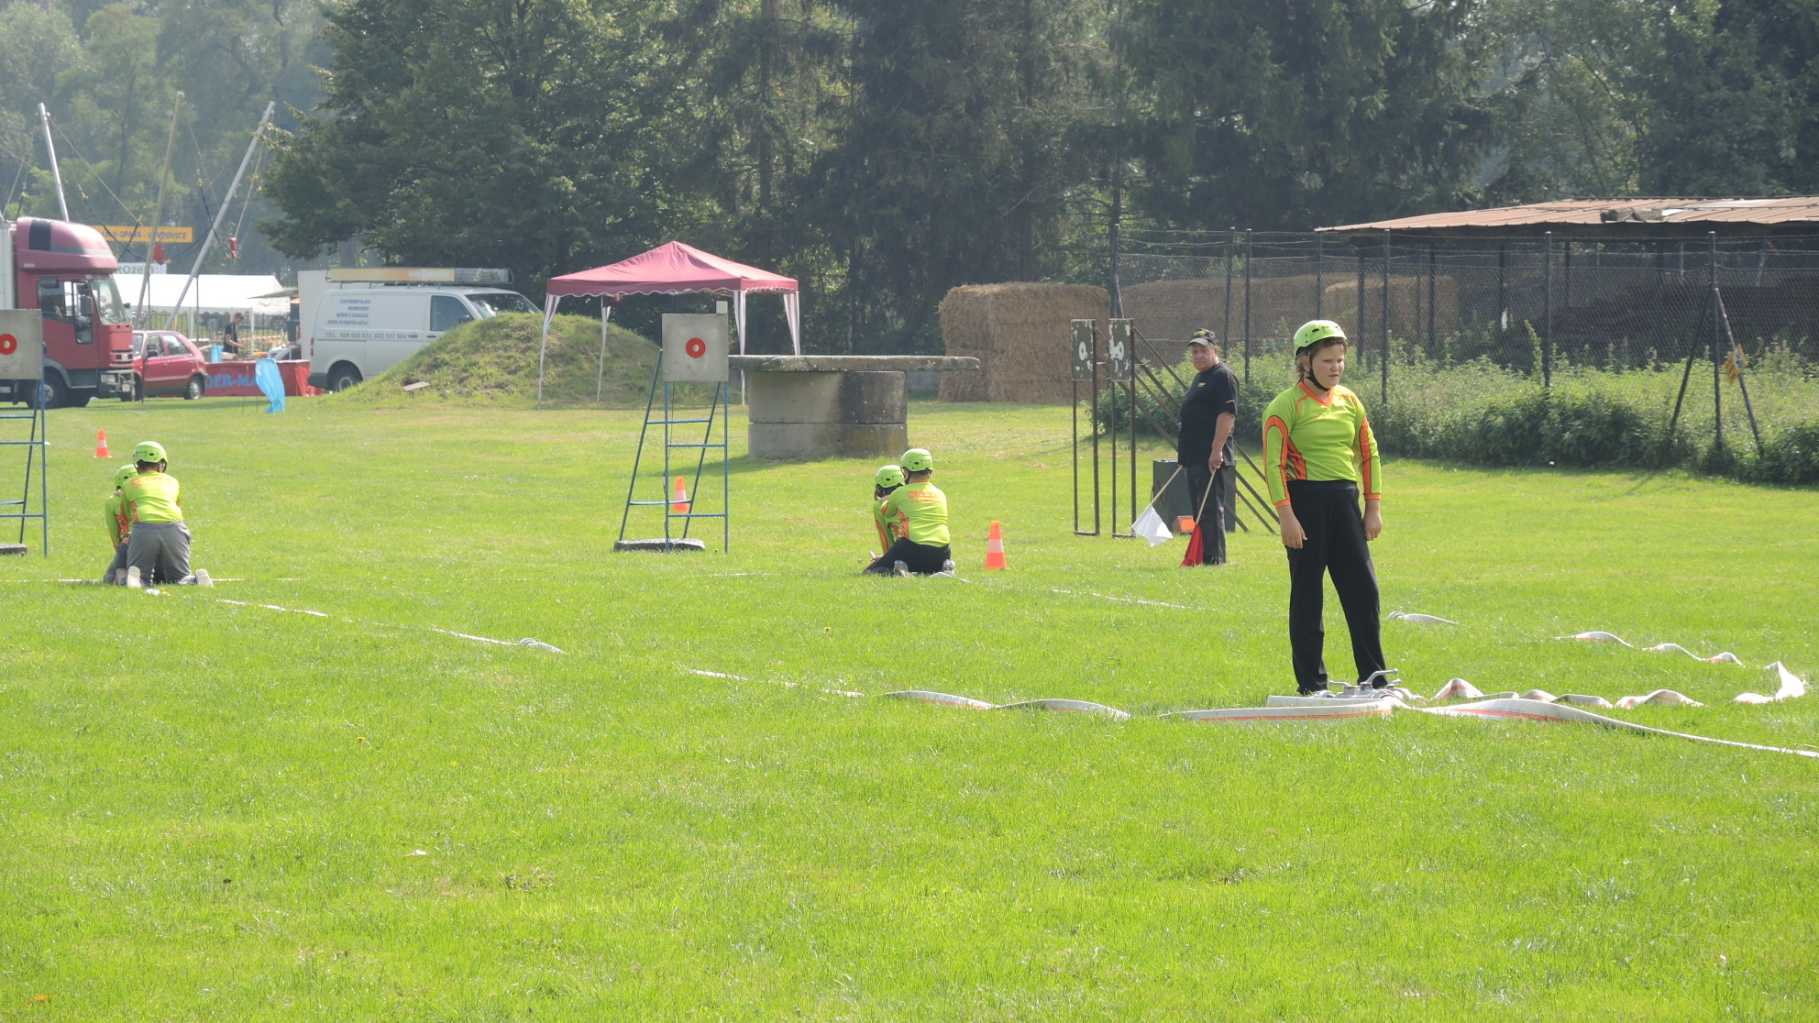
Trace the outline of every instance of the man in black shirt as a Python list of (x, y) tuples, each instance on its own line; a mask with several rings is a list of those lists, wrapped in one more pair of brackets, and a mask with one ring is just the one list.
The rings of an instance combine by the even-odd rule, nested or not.
[[(1177, 459), (1186, 479), (1191, 500), (1200, 517), (1203, 564), (1224, 564), (1226, 547), (1223, 505), (1217, 485), (1223, 483), (1223, 474), (1230, 474), (1233, 452), (1231, 439), (1236, 415), (1237, 382), (1234, 374), (1220, 359), (1216, 337), (1211, 330), (1201, 329), (1190, 339), (1187, 350), (1198, 375), (1190, 382), (1182, 405), (1177, 446)], [(1215, 486), (1211, 499), (1206, 497), (1208, 486)]]

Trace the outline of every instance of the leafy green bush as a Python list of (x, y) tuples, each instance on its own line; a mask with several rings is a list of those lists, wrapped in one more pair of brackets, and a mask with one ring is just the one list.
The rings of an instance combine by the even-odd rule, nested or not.
[(1799, 485), (1819, 483), (1819, 422), (1810, 422), (1783, 431), (1767, 440), (1761, 455), (1742, 464), (1740, 474), (1746, 479), (1756, 482)]

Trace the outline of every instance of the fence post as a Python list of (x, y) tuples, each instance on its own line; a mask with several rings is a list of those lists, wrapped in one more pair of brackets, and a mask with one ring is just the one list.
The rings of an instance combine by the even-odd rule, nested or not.
[(1317, 234), (1315, 240), (1316, 245), (1315, 256), (1315, 319), (1324, 318), (1323, 311), (1323, 298), (1324, 292), (1323, 269), (1324, 236)]
[(1252, 241), (1253, 233), (1251, 229), (1246, 229), (1245, 236), (1244, 297), (1245, 307), (1243, 322), (1244, 336), (1244, 364), (1243, 383), (1248, 388), (1250, 384), (1250, 367), (1252, 346), (1251, 337), (1252, 273)]
[(1388, 405), (1388, 393), (1390, 366), (1390, 272), (1392, 257), (1391, 231), (1386, 228), (1383, 235), (1383, 264), (1381, 274), (1380, 299), (1380, 347), (1379, 352), (1381, 391), (1380, 406), (1386, 410)]
[(1721, 325), (1719, 313), (1720, 299), (1717, 271), (1717, 258), (1718, 254), (1716, 232), (1708, 230), (1708, 275), (1711, 293), (1713, 332), (1711, 345), (1713, 366), (1715, 431), (1714, 436), (1714, 452), (1723, 450), (1722, 390)]
[(1368, 335), (1367, 327), (1368, 321), (1365, 304), (1366, 292), (1366, 268), (1361, 244), (1354, 242), (1353, 250), (1356, 261), (1357, 324), (1355, 328), (1360, 340), (1359, 359), (1362, 367), (1365, 360), (1364, 342)]
[(1563, 239), (1563, 308), (1572, 308), (1572, 278), (1573, 252), (1571, 239)]
[(1235, 226), (1229, 226), (1228, 231), (1225, 265), (1225, 298), (1221, 337), (1224, 344), (1229, 345), (1231, 337), (1231, 309), (1233, 277), (1233, 264), (1236, 252), (1236, 233)]
[(1552, 230), (1544, 231), (1544, 306), (1541, 368), (1544, 389), (1551, 388), (1552, 323), (1553, 311), (1552, 262)]
[(1429, 272), (1428, 289), (1428, 349), (1431, 356), (1438, 356), (1436, 327), (1437, 277), (1437, 260), (1436, 245), (1430, 242), (1428, 254), (1428, 268)]
[(1498, 252), (1497, 303), (1498, 307), (1497, 320), (1500, 341), (1504, 348), (1504, 355), (1508, 356), (1507, 347), (1508, 305), (1507, 296), (1507, 240), (1499, 240)]

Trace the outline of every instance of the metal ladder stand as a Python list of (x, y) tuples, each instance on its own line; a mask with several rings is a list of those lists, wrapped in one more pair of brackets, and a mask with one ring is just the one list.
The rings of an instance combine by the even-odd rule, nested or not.
[[(30, 387), (33, 398), (27, 402), (28, 411), (0, 411), (0, 421), (30, 421), (28, 439), (0, 438), (0, 447), (26, 447), (21, 499), (0, 499), (0, 519), (19, 519), (18, 544), (0, 546), (0, 553), (23, 553), (27, 522), (39, 520), (41, 555), (48, 557), (48, 428), (42, 377), (41, 322), (37, 310), (0, 312), (0, 377), (14, 381), (15, 388)], [(32, 510), (34, 462), (36, 462), (37, 510)]]
[[(704, 542), (688, 538), (694, 519), (721, 519), (723, 526), (722, 551), (730, 550), (730, 391), (727, 376), (727, 345), (724, 316), (669, 314), (664, 315), (664, 341), (653, 374), (615, 550), (705, 550)], [(662, 428), (662, 474), (659, 480), (660, 499), (636, 498), (637, 486), (647, 439), (654, 425)], [(673, 384), (682, 383), (714, 383), (713, 395), (706, 416), (678, 418), (673, 402)], [(706, 453), (718, 449), (722, 467), (722, 511), (697, 512)], [(697, 457), (688, 494), (688, 510), (676, 512), (673, 497), (668, 492), (675, 466), (671, 453), (675, 450), (695, 451)], [(661, 540), (625, 540), (631, 508), (657, 506), (663, 508), (663, 535)], [(696, 425), (704, 427), (700, 442), (676, 440), (675, 427)], [(660, 388), (662, 396), (661, 418), (651, 418)], [(721, 426), (718, 440), (713, 439), (716, 412)], [(681, 536), (676, 535), (673, 522), (682, 519)]]

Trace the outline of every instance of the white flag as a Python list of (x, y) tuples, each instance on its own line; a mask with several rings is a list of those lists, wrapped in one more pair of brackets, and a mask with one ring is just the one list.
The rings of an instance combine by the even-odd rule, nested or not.
[(1131, 530), (1134, 535), (1144, 538), (1153, 547), (1169, 541), (1173, 535), (1152, 504), (1132, 525)]

